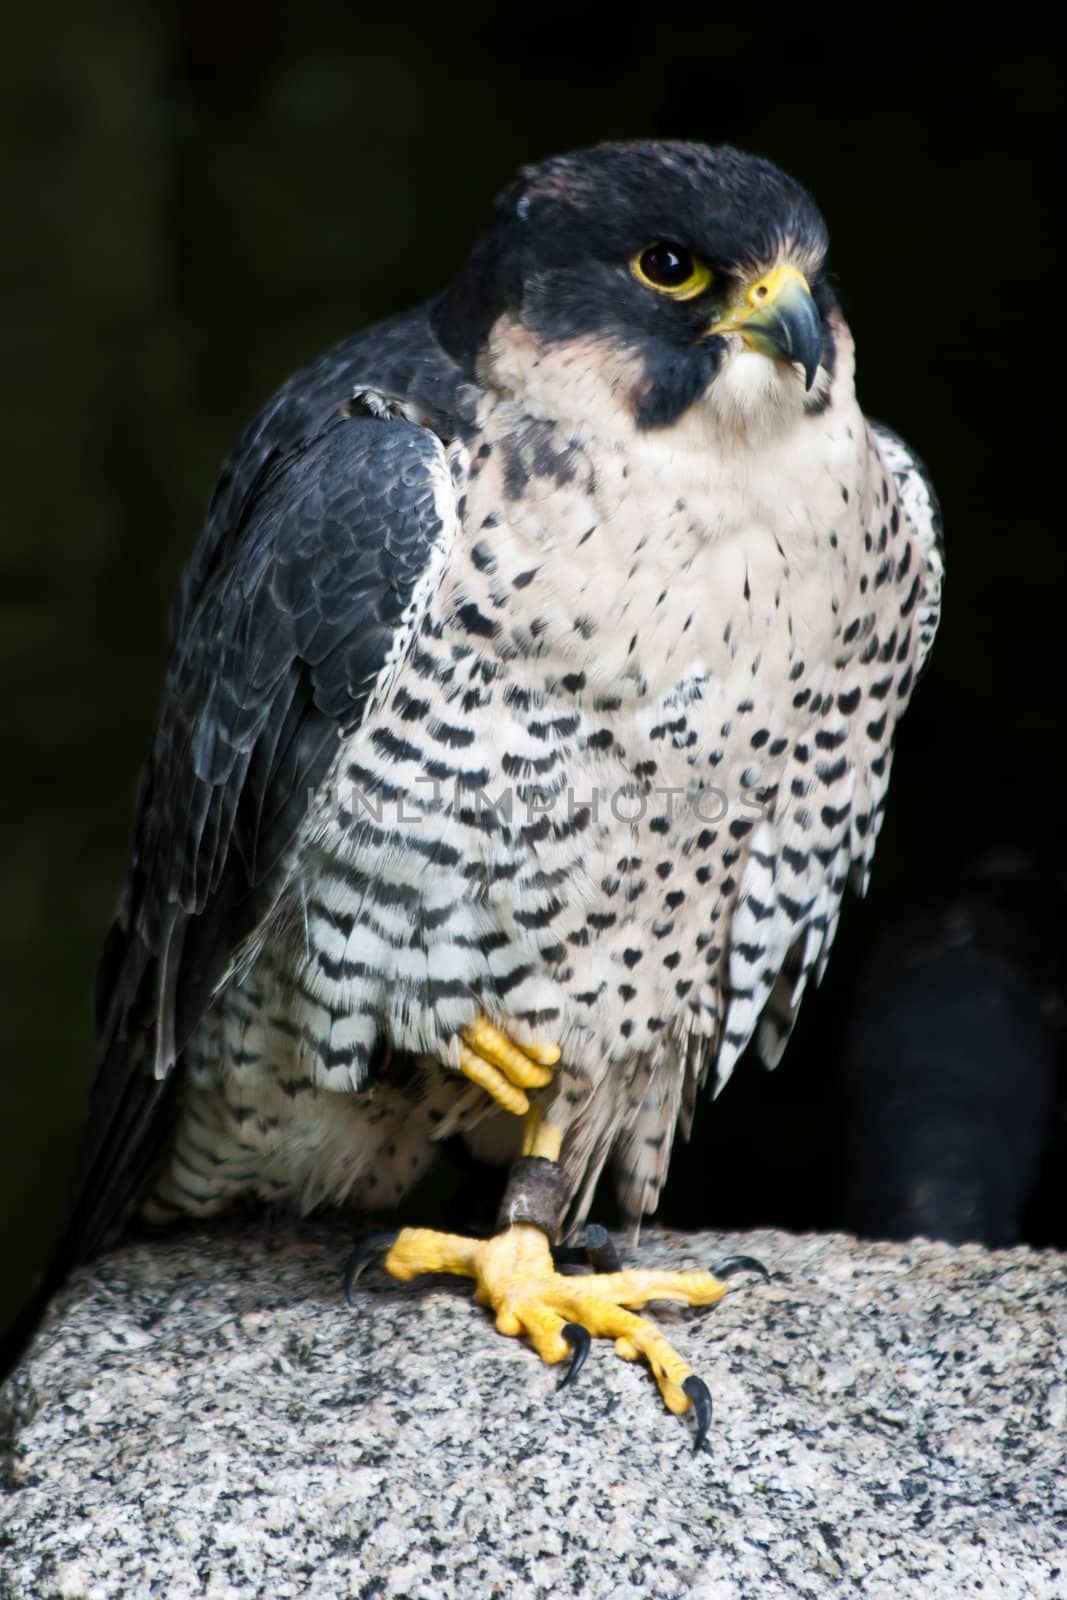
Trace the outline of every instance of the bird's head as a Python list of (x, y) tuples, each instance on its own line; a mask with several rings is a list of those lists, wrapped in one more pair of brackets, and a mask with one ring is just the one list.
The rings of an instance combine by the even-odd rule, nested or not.
[(709, 408), (721, 423), (743, 425), (816, 407), (833, 371), (832, 293), (823, 274), (828, 234), (807, 191), (768, 162), (730, 149), (670, 141), (603, 145), (529, 167), (499, 200), (491, 223), (454, 284), (436, 305), (436, 326), (444, 345), (484, 382), (531, 402), (540, 413), (564, 418), (612, 409), (642, 430), (665, 428), (693, 409)]

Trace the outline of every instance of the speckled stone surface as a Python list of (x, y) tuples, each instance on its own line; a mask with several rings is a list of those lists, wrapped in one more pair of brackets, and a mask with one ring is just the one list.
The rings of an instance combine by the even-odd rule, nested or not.
[(746, 1279), (710, 1314), (662, 1309), (658, 1319), (711, 1386), (717, 1410), (707, 1447), (694, 1457), (687, 1422), (665, 1413), (650, 1376), (597, 1340), (578, 1383), (558, 1395), (557, 1376), (518, 1341), (499, 1337), (460, 1282), (401, 1287), (372, 1274), (349, 1312), (339, 1291), (348, 1232), (337, 1223), (286, 1232), (269, 1245), (257, 1234), (133, 1245), (72, 1283), (6, 1393), (7, 1487), (0, 1517), (0, 1592), (5, 1600), (294, 1597), (426, 1600), (498, 1596), (550, 1600), (749, 1600), (981, 1596), (981, 1600), (1062, 1600), (1067, 1594), (1067, 1316), (1062, 1255), (856, 1243), (843, 1237), (649, 1235), (629, 1261), (676, 1266), (706, 1264), (734, 1249), (759, 1255), (774, 1272), (771, 1284)]

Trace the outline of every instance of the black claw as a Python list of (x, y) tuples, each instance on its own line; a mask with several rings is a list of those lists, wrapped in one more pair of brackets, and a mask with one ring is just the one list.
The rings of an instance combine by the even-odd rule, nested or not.
[(584, 1248), (587, 1259), (594, 1271), (608, 1273), (620, 1271), (621, 1261), (615, 1246), (606, 1229), (600, 1224), (591, 1224), (586, 1227), (584, 1237)]
[(373, 1256), (379, 1253), (385, 1254), (398, 1237), (398, 1230), (367, 1235), (357, 1243), (353, 1249), (346, 1266), (344, 1277), (344, 1291), (346, 1300), (349, 1305), (353, 1304), (352, 1294), (355, 1285)]
[(555, 1267), (567, 1266), (582, 1267), (588, 1264), (587, 1256), (584, 1247), (557, 1245), (552, 1245), (550, 1249), (552, 1260)]
[(692, 1402), (692, 1408), (695, 1414), (696, 1430), (694, 1444), (694, 1453), (699, 1452), (706, 1439), (712, 1419), (713, 1409), (711, 1395), (704, 1381), (694, 1374), (684, 1380), (682, 1386), (683, 1390)]
[(573, 1354), (568, 1367), (558, 1386), (561, 1389), (571, 1383), (578, 1375), (587, 1357), (591, 1344), (591, 1336), (587, 1329), (581, 1325), (572, 1322), (564, 1325), (561, 1331), (563, 1336), (573, 1348)]
[(770, 1281), (770, 1273), (759, 1260), (748, 1256), (736, 1255), (727, 1257), (711, 1268), (711, 1275), (719, 1279), (726, 1279), (738, 1271), (751, 1270), (761, 1275), (766, 1281)]
[(581, 1245), (551, 1246), (551, 1252), (554, 1265), (589, 1267), (595, 1272), (615, 1272), (621, 1269), (621, 1260), (606, 1228), (597, 1224), (589, 1224), (583, 1232)]

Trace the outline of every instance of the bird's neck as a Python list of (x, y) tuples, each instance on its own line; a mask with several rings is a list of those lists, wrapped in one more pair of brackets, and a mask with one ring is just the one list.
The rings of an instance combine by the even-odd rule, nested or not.
[(459, 556), (450, 576), (453, 613), (478, 619), (480, 649), (533, 662), (539, 672), (580, 673), (626, 697), (662, 693), (694, 674), (726, 672), (741, 640), (756, 653), (777, 648), (795, 610), (809, 628), (833, 634), (832, 600), (848, 588), (848, 550), (860, 524), (842, 500), (841, 485), (849, 486), (854, 509), (862, 498), (862, 419), (830, 407), (801, 421), (772, 447), (680, 440), (677, 429), (606, 440), (585, 425), (537, 416), (516, 398), (486, 395), (472, 441)]

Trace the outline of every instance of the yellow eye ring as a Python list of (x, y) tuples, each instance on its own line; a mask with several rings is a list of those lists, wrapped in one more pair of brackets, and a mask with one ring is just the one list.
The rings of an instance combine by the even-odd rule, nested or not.
[(686, 248), (668, 241), (657, 241), (640, 251), (630, 262), (631, 273), (646, 287), (677, 300), (689, 300), (703, 293), (714, 282), (714, 275), (707, 265)]

